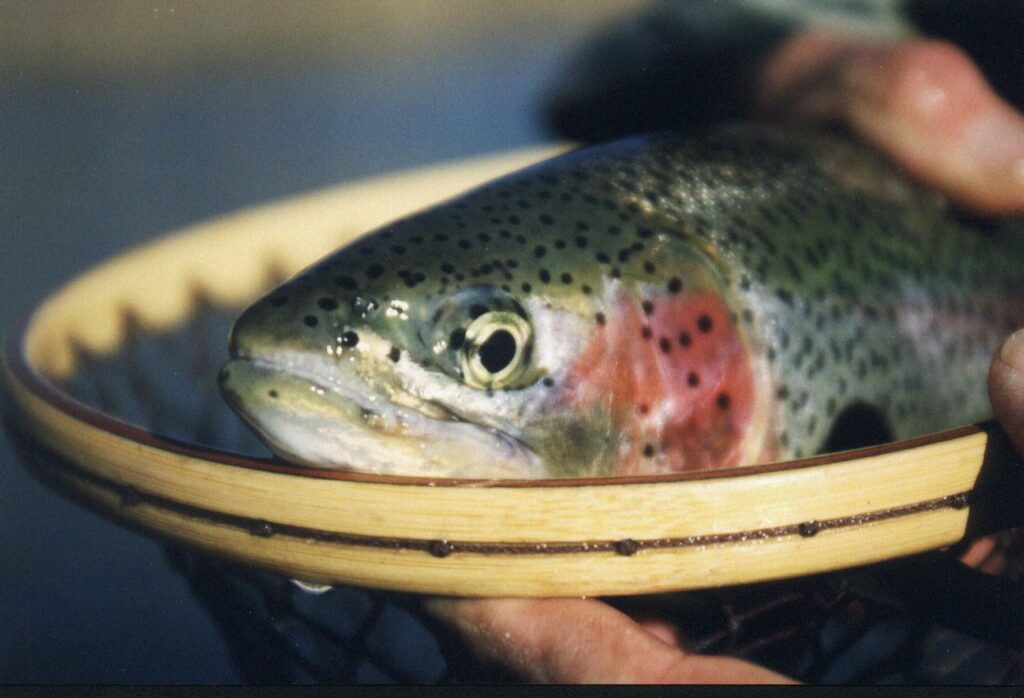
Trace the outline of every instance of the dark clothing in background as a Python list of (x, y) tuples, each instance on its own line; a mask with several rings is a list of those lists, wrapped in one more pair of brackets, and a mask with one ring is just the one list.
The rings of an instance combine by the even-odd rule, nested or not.
[(997, 92), (1014, 104), (1024, 106), (1024, 4), (1015, 0), (662, 0), (634, 18), (610, 27), (586, 44), (567, 64), (545, 103), (545, 120), (557, 135), (590, 143), (637, 133), (668, 129), (689, 129), (717, 121), (739, 118), (749, 112), (752, 76), (759, 62), (785, 38), (801, 30), (822, 26), (832, 32), (886, 39), (927, 35), (960, 45), (982, 69)]

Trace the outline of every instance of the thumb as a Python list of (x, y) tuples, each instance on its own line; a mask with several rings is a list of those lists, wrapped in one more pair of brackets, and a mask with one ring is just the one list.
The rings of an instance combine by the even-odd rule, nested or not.
[(992, 362), (988, 376), (988, 390), (993, 409), (995, 413), (1018, 453), (1024, 454), (1024, 328), (1012, 334), (1003, 343)]
[(479, 657), (504, 665), (533, 682), (574, 683), (785, 683), (793, 681), (765, 668), (736, 658), (689, 654), (649, 633), (627, 616), (604, 603), (593, 599), (565, 598), (529, 599), (461, 599), (431, 598), (424, 603), (427, 612), (458, 631)]

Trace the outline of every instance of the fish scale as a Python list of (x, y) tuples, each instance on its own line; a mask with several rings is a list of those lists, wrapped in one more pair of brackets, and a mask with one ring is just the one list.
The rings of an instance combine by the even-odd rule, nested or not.
[(654, 135), (587, 148), (523, 170), (374, 232), (317, 263), (249, 308), (236, 323), (220, 385), (227, 400), (279, 456), (298, 463), (397, 474), (498, 478), (652, 473), (735, 466), (808, 455), (823, 448), (839, 417), (863, 406), (881, 418), (894, 438), (905, 438), (988, 416), (984, 379), (991, 356), (1006, 333), (1024, 324), (1024, 230), (1019, 221), (977, 222), (956, 214), (936, 194), (910, 183), (871, 151), (837, 136), (738, 125), (697, 136)]

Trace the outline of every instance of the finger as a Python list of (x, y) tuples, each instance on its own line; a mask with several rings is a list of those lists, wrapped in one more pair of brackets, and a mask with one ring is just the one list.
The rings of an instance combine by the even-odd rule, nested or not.
[(989, 397), (996, 415), (1017, 451), (1024, 454), (1024, 330), (1018, 330), (1003, 343), (991, 364), (988, 376)]
[(683, 640), (678, 627), (673, 624), (658, 618), (644, 617), (633, 617), (634, 622), (643, 630), (669, 646), (677, 648), (682, 648)]
[(774, 672), (738, 659), (686, 654), (644, 630), (627, 616), (600, 601), (583, 599), (432, 599), (426, 602), (427, 611), (456, 628), (480, 657), (506, 666), (532, 681), (562, 683), (782, 683), (790, 680)]
[(804, 34), (789, 40), (766, 61), (760, 80), (759, 106), (770, 113), (813, 122), (839, 122), (895, 159), (906, 170), (947, 195), (955, 204), (983, 213), (996, 214), (1024, 210), (1024, 118), (993, 91), (968, 56), (951, 44), (930, 40), (906, 40), (885, 45), (820, 34)]

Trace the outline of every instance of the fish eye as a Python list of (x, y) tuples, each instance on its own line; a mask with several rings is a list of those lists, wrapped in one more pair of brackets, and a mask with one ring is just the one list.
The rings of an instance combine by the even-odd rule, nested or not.
[(466, 329), (460, 360), (463, 378), (469, 386), (480, 389), (498, 389), (516, 386), (517, 381), (524, 375), (530, 346), (532, 341), (532, 328), (527, 320), (512, 312), (502, 311), (491, 311), (478, 316)]

